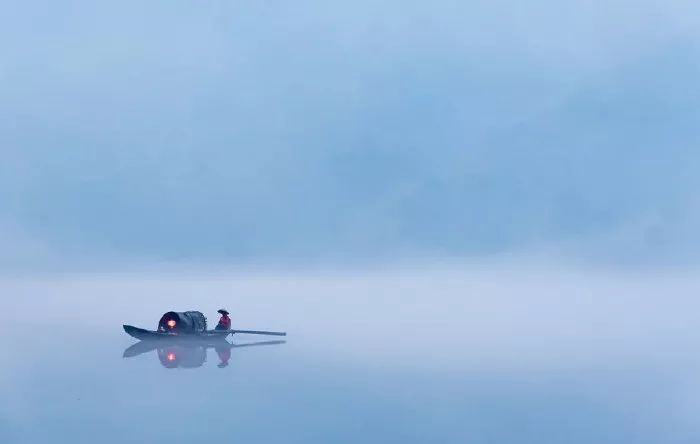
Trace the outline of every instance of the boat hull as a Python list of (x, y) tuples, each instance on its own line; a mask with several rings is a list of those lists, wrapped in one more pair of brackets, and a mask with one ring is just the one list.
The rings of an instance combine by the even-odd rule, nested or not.
[(162, 332), (148, 330), (128, 325), (123, 325), (124, 331), (131, 336), (142, 341), (146, 340), (151, 341), (184, 341), (207, 342), (220, 340), (224, 340), (229, 335), (233, 333), (232, 331), (220, 330), (208, 330), (200, 333), (188, 334), (177, 334)]

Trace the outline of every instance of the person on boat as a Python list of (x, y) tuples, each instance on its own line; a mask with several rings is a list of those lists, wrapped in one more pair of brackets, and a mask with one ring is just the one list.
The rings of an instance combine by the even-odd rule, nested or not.
[(217, 311), (221, 316), (220, 320), (215, 328), (215, 330), (230, 330), (231, 328), (231, 320), (229, 316), (229, 312), (225, 309), (221, 309)]

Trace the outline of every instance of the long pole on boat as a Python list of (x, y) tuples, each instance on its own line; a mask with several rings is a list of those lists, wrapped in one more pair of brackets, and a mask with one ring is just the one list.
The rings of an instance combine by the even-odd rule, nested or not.
[(230, 330), (231, 334), (254, 334), (263, 335), (282, 336), (286, 336), (286, 332), (261, 331), (251, 330)]

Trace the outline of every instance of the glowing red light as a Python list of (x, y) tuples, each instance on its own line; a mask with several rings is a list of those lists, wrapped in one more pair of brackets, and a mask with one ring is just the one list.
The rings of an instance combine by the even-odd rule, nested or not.
[(176, 321), (171, 319), (167, 323), (168, 327), (172, 329), (173, 328), (176, 326)]
[(176, 360), (176, 355), (173, 353), (169, 353), (167, 356), (167, 360), (172, 362)]

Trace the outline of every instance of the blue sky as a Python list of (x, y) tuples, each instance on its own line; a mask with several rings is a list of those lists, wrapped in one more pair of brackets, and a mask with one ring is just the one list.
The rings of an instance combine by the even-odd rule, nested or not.
[(399, 1), (334, 3), (311, 0), (284, 2), (31, 2), (4, 5), (0, 21), (0, 232), (7, 263), (21, 258), (30, 264), (48, 252), (59, 257), (142, 257), (164, 259), (290, 259), (307, 258), (461, 256), (556, 246), (582, 254), (625, 259), (692, 260), (700, 238), (695, 232), (700, 213), (697, 172), (700, 165), (700, 11), (691, 1), (537, 1), (531, 2)]

